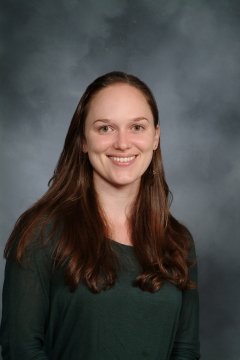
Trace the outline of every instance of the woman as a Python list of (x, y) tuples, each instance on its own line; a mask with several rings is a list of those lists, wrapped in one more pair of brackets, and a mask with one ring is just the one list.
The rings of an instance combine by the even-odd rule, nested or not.
[(5, 248), (5, 256), (7, 260), (3, 296), (3, 314), (1, 328), (1, 340), (3, 359), (75, 360), (80, 359), (162, 360), (199, 359), (198, 322), (198, 295), (196, 287), (196, 271), (194, 245), (188, 230), (169, 213), (169, 191), (164, 175), (159, 140), (160, 133), (157, 105), (149, 88), (136, 77), (120, 72), (112, 72), (96, 79), (85, 91), (74, 114), (65, 142), (63, 150), (46, 194), (19, 218)]

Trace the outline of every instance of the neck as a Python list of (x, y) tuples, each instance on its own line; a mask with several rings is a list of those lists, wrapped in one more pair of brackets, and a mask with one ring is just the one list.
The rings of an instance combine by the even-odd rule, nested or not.
[(139, 183), (135, 184), (136, 183), (124, 186), (119, 186), (117, 187), (103, 181), (94, 182), (95, 189), (99, 197), (100, 202), (105, 212), (113, 215), (116, 209), (117, 214), (117, 218), (121, 214), (129, 215), (127, 214), (136, 197), (138, 193)]
[(131, 244), (131, 240), (129, 237), (129, 226), (128, 219), (131, 212), (131, 207), (138, 193), (140, 181), (136, 183), (123, 186), (114, 186), (102, 180), (97, 179), (94, 183), (95, 189), (98, 195), (100, 203), (102, 207), (106, 217), (109, 224), (110, 232), (112, 239), (125, 244)]

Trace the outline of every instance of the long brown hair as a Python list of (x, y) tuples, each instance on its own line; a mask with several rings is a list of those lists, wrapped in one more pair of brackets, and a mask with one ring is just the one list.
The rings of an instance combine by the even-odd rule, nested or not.
[[(104, 88), (118, 84), (128, 84), (140, 90), (146, 98), (153, 114), (155, 128), (159, 122), (157, 105), (153, 95), (147, 85), (136, 77), (122, 72), (112, 72), (98, 78), (88, 86), (81, 99), (74, 114), (65, 140), (64, 147), (53, 175), (49, 182), (49, 188), (42, 198), (20, 216), (7, 242), (4, 254), (7, 259), (13, 246), (16, 243), (15, 260), (21, 263), (26, 254), (26, 250), (32, 242), (38, 232), (39, 236), (43, 234), (48, 224), (52, 224), (51, 230), (43, 240), (42, 247), (50, 242), (54, 244), (52, 256), (57, 269), (64, 265), (66, 282), (72, 291), (76, 289), (80, 280), (84, 281), (93, 293), (110, 288), (115, 282), (117, 278), (117, 255), (107, 237), (109, 230), (93, 184), (93, 169), (83, 150), (85, 121), (91, 101), (96, 94)], [(169, 210), (171, 199), (171, 194), (165, 180), (160, 145), (153, 153), (151, 164), (142, 176), (138, 195), (133, 205), (130, 220), (131, 235), (135, 253), (143, 270), (135, 280), (133, 285), (138, 286), (144, 291), (155, 292), (160, 288), (164, 281), (168, 281), (183, 289), (191, 289), (195, 287), (188, 277), (188, 268), (195, 263), (188, 258), (188, 253), (191, 247), (191, 241), (188, 230), (173, 217)]]

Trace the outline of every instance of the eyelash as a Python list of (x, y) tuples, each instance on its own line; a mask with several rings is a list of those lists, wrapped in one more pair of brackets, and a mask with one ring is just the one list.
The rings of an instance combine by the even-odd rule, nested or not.
[[(139, 129), (137, 131), (143, 130), (145, 128), (141, 125), (137, 124), (136, 125), (132, 126), (136, 128), (137, 126)], [(135, 128), (135, 130), (136, 130), (136, 129)]]
[[(99, 130), (99, 131), (108, 132), (110, 127), (108, 125), (104, 125), (100, 127)], [(108, 128), (108, 130), (106, 131), (103, 130), (104, 128)]]
[[(106, 125), (104, 125), (100, 127), (99, 130), (99, 131), (108, 132), (110, 128), (110, 126)], [(135, 125), (133, 125), (132, 128), (135, 128), (136, 132), (137, 131), (141, 131), (145, 128), (141, 125), (137, 124)], [(105, 129), (108, 128), (107, 131), (102, 130), (105, 128)], [(136, 130), (136, 127), (138, 127), (138, 129)]]

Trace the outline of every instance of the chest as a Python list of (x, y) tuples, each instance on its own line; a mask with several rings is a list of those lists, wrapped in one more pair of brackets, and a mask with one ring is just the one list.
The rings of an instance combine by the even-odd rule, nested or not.
[[(76, 352), (78, 358), (86, 358), (85, 350), (89, 356), (90, 348), (93, 353), (89, 359), (120, 359), (124, 358), (131, 359), (134, 353), (139, 360), (146, 357), (141, 354), (147, 354), (152, 359), (166, 359), (176, 331), (182, 303), (182, 292), (170, 283), (164, 283), (161, 289), (153, 294), (132, 286), (133, 281), (139, 273), (140, 269), (137, 263), (129, 261), (130, 266), (119, 270), (117, 280), (114, 286), (110, 289), (94, 295), (84, 284), (80, 283), (76, 291), (71, 293), (68, 286), (64, 286), (62, 275), (52, 284), (50, 296), (50, 309), (47, 332), (47, 346), (62, 354), (62, 343), (67, 341), (69, 349)], [(161, 358), (159, 353), (161, 348)], [(114, 358), (112, 354), (117, 354)]]
[(69, 287), (63, 284), (63, 279), (59, 278), (52, 286), (50, 300), (52, 309), (58, 314), (58, 318), (62, 317), (62, 321), (69, 316), (74, 320), (85, 321), (96, 321), (103, 325), (107, 321), (108, 323), (112, 321), (114, 325), (119, 324), (125, 324), (126, 320), (130, 324), (144, 323), (146, 327), (146, 319), (151, 319), (152, 323), (165, 319), (175, 319), (179, 314), (182, 302), (182, 293), (173, 285), (169, 283), (164, 283), (160, 290), (154, 293), (150, 293), (132, 285), (134, 280), (138, 274), (138, 269), (135, 268), (122, 270), (118, 273), (118, 278), (114, 286), (108, 290), (102, 291), (98, 294), (94, 294), (87, 288), (85, 284), (81, 283), (73, 294), (69, 291)]

